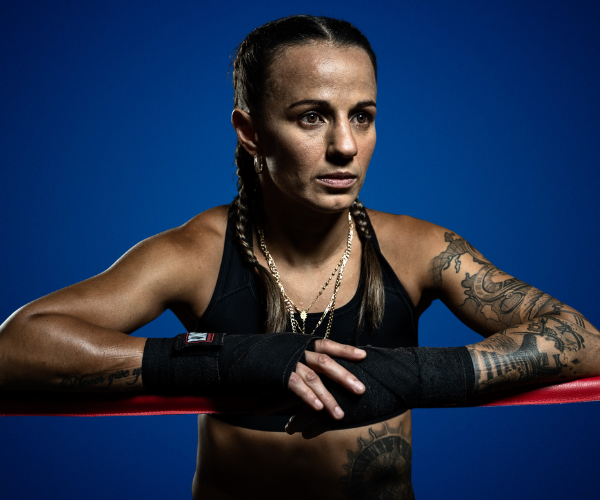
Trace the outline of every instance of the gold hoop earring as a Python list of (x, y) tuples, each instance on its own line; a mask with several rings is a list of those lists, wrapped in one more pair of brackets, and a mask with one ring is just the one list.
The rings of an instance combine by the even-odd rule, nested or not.
[(263, 168), (262, 163), (262, 158), (257, 155), (255, 156), (254, 157), (254, 168), (256, 173), (259, 174), (261, 173)]

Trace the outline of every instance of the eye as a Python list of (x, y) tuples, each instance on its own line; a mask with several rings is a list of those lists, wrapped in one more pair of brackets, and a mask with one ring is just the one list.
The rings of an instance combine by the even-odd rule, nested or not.
[(307, 124), (314, 125), (318, 124), (322, 119), (318, 113), (314, 112), (308, 112), (301, 116), (301, 121)]
[(364, 112), (360, 112), (362, 113), (357, 113), (352, 119), (357, 125), (362, 126), (367, 126), (371, 123), (373, 118), (371, 114)]

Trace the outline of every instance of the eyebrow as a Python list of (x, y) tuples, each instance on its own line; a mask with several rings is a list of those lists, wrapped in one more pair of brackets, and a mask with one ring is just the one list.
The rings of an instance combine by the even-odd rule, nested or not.
[[(325, 100), (305, 99), (292, 104), (287, 108), (291, 109), (298, 106), (307, 105), (317, 106), (324, 107), (331, 107), (330, 102)], [(353, 107), (355, 108), (360, 107), (370, 107), (368, 106), (376, 107), (375, 101), (371, 100), (366, 100), (364, 101), (360, 101), (356, 103)]]

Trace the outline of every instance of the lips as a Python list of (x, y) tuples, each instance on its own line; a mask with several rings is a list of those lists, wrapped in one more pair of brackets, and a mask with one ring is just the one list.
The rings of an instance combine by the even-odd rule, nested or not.
[(343, 172), (338, 172), (320, 176), (316, 179), (321, 183), (327, 185), (328, 187), (339, 188), (347, 188), (351, 186), (356, 182), (357, 176), (349, 173)]

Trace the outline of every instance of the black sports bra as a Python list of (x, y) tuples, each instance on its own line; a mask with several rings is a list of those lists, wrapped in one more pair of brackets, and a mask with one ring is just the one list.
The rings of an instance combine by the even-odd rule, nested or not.
[[(195, 331), (205, 331), (235, 333), (263, 333), (266, 328), (266, 308), (261, 298), (253, 267), (244, 260), (236, 242), (233, 219), (230, 217), (228, 221), (222, 260), (217, 282), (212, 298), (205, 312), (198, 321)], [(418, 320), (409, 296), (380, 250), (375, 234), (371, 225), (372, 242), (380, 263), (385, 293), (385, 312), (382, 326), (378, 332), (370, 334), (363, 329), (359, 332), (358, 345), (369, 345), (386, 348), (413, 347), (418, 345)], [(362, 284), (360, 284), (353, 298), (346, 304), (335, 311), (335, 316), (329, 338), (339, 343), (354, 344)], [(252, 429), (283, 432), (290, 415), (274, 415), (259, 417), (253, 414), (221, 414), (212, 416), (233, 425)], [(323, 313), (309, 313), (306, 322), (306, 331), (312, 331)], [(247, 241), (252, 242), (252, 228), (248, 223)], [(376, 421), (381, 421), (394, 416), (391, 415)], [(359, 425), (367, 425), (375, 422), (366, 422)], [(323, 324), (318, 330), (325, 331)]]

